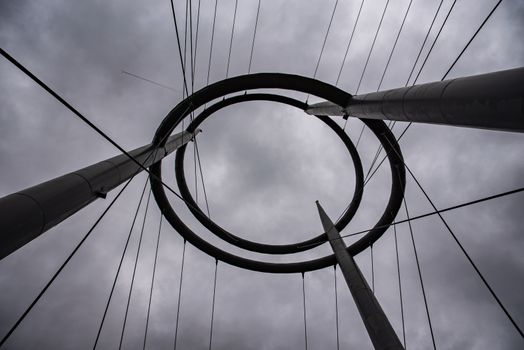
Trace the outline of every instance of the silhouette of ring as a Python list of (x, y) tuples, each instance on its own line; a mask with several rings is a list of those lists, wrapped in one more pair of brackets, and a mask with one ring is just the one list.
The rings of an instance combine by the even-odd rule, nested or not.
[[(184, 169), (184, 157), (187, 144), (177, 149), (176, 155), (175, 168), (176, 179), (180, 192), (188, 208), (199, 222), (210, 231), (222, 239), (238, 247), (254, 252), (269, 254), (291, 254), (307, 250), (324, 243), (327, 238), (325, 232), (311, 239), (297, 243), (277, 245), (258, 243), (237, 236), (225, 230), (205, 215), (194, 200), (187, 186)], [(361, 161), (357, 151), (350, 138), (339, 125), (330, 118), (325, 116), (316, 116), (338, 135), (346, 147), (354, 164), (355, 174), (355, 186), (352, 200), (340, 219), (335, 225), (338, 230), (342, 231), (352, 219), (356, 212), (361, 201), (364, 187), (364, 178)], [(260, 94), (254, 93), (239, 95), (222, 100), (204, 110), (190, 124), (187, 129), (188, 132), (194, 132), (202, 122), (221, 109), (238, 103), (250, 101), (270, 101), (284, 104), (304, 110), (308, 107), (306, 103), (284, 96), (269, 94)]]
[[(351, 95), (338, 88), (311, 78), (279, 73), (261, 73), (235, 77), (217, 82), (196, 92), (181, 102), (171, 110), (161, 123), (154, 136), (153, 143), (157, 146), (163, 146), (168, 135), (172, 133), (176, 126), (193, 111), (215, 99), (237, 92), (263, 88), (293, 90), (314, 95), (341, 106), (345, 106), (351, 101)], [(209, 243), (197, 235), (180, 219), (171, 206), (161, 182), (151, 176), (150, 180), (153, 193), (162, 213), (175, 230), (196, 247), (216, 259), (238, 267), (260, 272), (275, 273), (295, 273), (321, 269), (337, 263), (334, 254), (306, 261), (285, 263), (276, 263), (259, 261), (238, 256), (225, 251)], [(364, 250), (380, 238), (391, 224), (400, 208), (404, 194), (405, 182), (405, 168), (400, 148), (394, 136), (383, 121), (366, 119), (361, 119), (379, 140), (387, 155), (392, 175), (392, 182), (390, 196), (385, 210), (373, 228), (366, 234), (347, 248), (348, 252), (353, 256)], [(156, 177), (161, 178), (161, 161), (149, 167), (151, 171)], [(311, 248), (318, 245), (314, 244)]]

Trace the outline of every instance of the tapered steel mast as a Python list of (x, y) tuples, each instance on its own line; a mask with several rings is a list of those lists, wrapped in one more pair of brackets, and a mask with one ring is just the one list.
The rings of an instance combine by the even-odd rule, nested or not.
[(345, 116), (363, 118), (449, 125), (517, 132), (524, 132), (524, 67), (510, 70), (423, 84), (353, 96), (346, 106), (340, 106), (330, 102), (323, 102), (312, 105), (305, 111), (309, 114), (320, 115)]
[(371, 340), (375, 349), (383, 350), (404, 349), (399, 339), (377, 300), (352, 256), (348, 252), (346, 246), (334, 224), (317, 201), (316, 202), (322, 224), (341, 270), (358, 309)]
[[(86, 206), (98, 198), (104, 198), (108, 192), (143, 170), (135, 161), (124, 154), (111, 158), (40, 184), (9, 195), (0, 199), (0, 259), (5, 257)], [(149, 167), (191, 140), (201, 130), (197, 130), (194, 134), (185, 131), (170, 137), (164, 147), (156, 147), (151, 144), (135, 149), (129, 153), (134, 159), (145, 167)]]

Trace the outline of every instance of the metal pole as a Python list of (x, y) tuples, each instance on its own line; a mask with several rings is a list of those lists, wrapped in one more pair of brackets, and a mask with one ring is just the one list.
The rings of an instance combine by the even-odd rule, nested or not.
[[(122, 154), (40, 184), (6, 196), (0, 199), (0, 259), (5, 257), (86, 206), (98, 198), (104, 198), (108, 192), (124, 182), (142, 170), (139, 166), (128, 157)], [(164, 147), (156, 147), (151, 144), (140, 147), (128, 153), (145, 167), (149, 167), (192, 139), (201, 130), (197, 130), (194, 134), (185, 131), (169, 137)]]
[(309, 106), (305, 113), (317, 115), (334, 115), (373, 119), (390, 120), (438, 124), (518, 132), (524, 132), (524, 67), (509, 70), (436, 82), (353, 96), (347, 106), (339, 106), (330, 102), (323, 102)]
[(404, 349), (399, 339), (361, 272), (351, 255), (347, 252), (347, 248), (338, 231), (317, 200), (317, 206), (322, 224), (341, 270), (357, 306), (371, 340), (375, 349)]

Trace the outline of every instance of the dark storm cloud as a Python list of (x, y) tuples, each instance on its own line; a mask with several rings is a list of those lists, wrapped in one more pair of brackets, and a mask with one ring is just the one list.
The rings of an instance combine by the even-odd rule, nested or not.
[[(56, 0), (47, 2), (7, 1), (0, 3), (0, 44), (127, 149), (149, 143), (157, 125), (182, 95), (120, 73), (123, 69), (182, 91), (181, 73), (169, 2), (65, 2)], [(227, 229), (257, 241), (280, 243), (306, 239), (322, 229), (313, 203), (318, 198), (333, 219), (342, 211), (353, 191), (353, 170), (341, 143), (319, 122), (294, 109), (268, 103), (248, 103), (226, 109), (204, 123), (199, 141), (212, 217)], [(115, 150), (7, 62), (0, 62), (0, 192), (5, 195), (116, 154)], [(9, 341), (7, 348), (91, 348), (145, 178), (138, 177)], [(406, 161), (439, 208), (523, 186), (524, 143), (518, 134), (414, 124), (401, 142)], [(437, 342), (440, 349), (520, 348), (523, 344), (437, 217), (414, 221), (413, 226)], [(291, 349), (303, 347), (301, 276), (253, 273), (219, 263), (213, 343), (214, 349)], [(524, 325), (522, 236), (524, 196), (516, 195), (445, 214), (446, 219), (519, 324)], [(334, 2), (262, 0), (252, 72), (282, 72), (312, 76)], [(0, 335), (9, 328), (110, 201), (98, 202), (0, 262)], [(524, 62), (523, 30), (524, 6), (522, 2), (505, 0), (449, 76), (454, 77), (522, 66)], [(208, 348), (214, 261), (188, 244), (178, 335), (179, 348)], [(182, 240), (164, 221), (148, 334), (148, 348), (172, 348), (174, 333)], [(494, 1), (463, 0), (457, 4), (418, 82), (439, 80), (492, 6)], [(305, 274), (310, 348), (335, 348), (333, 272), (332, 268)], [(408, 228), (405, 224), (398, 226), (408, 348), (429, 348), (431, 344)], [(142, 345), (159, 211), (151, 201), (124, 340), (124, 348), (138, 348)], [(415, 0), (382, 88), (404, 86), (439, 0)], [(393, 235), (391, 230), (374, 246), (376, 293), (399, 335), (401, 330)], [(354, 94), (386, 0), (366, 2), (339, 85)], [(340, 1), (316, 78), (334, 84), (360, 1)], [(101, 337), (100, 348), (114, 348), (118, 345), (143, 212), (142, 206)], [(376, 90), (408, 1), (391, 1), (360, 89), (362, 93)], [(257, 0), (239, 1), (229, 76), (247, 73)], [(358, 215), (343, 233), (371, 227), (384, 209), (391, 181), (386, 165), (368, 185)], [(341, 348), (372, 348), (352, 299), (339, 274)], [(210, 82), (225, 78), (234, 1), (219, 1)], [(205, 86), (214, 1), (202, 0), (195, 87)], [(272, 261), (297, 261), (330, 252), (327, 246), (294, 257), (276, 258), (241, 251), (207, 234), (178, 199), (173, 199), (173, 205), (197, 232), (208, 240), (243, 256)], [(413, 181), (408, 181), (407, 198), (412, 216), (433, 210)], [(366, 170), (379, 144), (367, 130), (358, 147)], [(366, 277), (371, 276), (368, 250), (356, 258)], [(186, 156), (188, 184), (193, 188), (193, 154), (190, 146)], [(164, 164), (165, 180), (173, 184), (173, 157)], [(356, 140), (362, 124), (351, 120), (346, 130)], [(435, 25), (439, 27), (452, 1), (445, 1)], [(181, 30), (185, 2), (175, 2)], [(395, 127), (397, 136), (404, 126)], [(307, 96), (292, 94), (302, 100)]]

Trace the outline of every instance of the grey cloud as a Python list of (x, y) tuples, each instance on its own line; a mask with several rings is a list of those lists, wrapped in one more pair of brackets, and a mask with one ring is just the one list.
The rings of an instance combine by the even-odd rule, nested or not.
[[(169, 2), (52, 2), (5, 1), (0, 4), (0, 44), (127, 149), (149, 142), (159, 122), (183, 96), (122, 74), (123, 69), (182, 90), (181, 73)], [(212, 215), (223, 226), (257, 241), (280, 243), (305, 239), (321, 230), (313, 200), (320, 199), (329, 214), (335, 218), (348, 202), (353, 186), (353, 169), (341, 144), (318, 121), (302, 119), (302, 112), (267, 103), (250, 103), (226, 109), (204, 123), (199, 142)], [(4, 60), (0, 64), (0, 192), (5, 195), (116, 154), (116, 150)], [(10, 349), (36, 348), (59, 349), (92, 347), (145, 176), (138, 177), (5, 346)], [(400, 143), (407, 162), (439, 208), (522, 186), (524, 145), (520, 134), (414, 124)], [(436, 216), (413, 223), (437, 344), (440, 349), (522, 348), (522, 341), (496, 305)], [(300, 275), (267, 275), (219, 264), (213, 348), (284, 349), (304, 347)], [(446, 213), (449, 223), (519, 324), (524, 325), (522, 237), (522, 194)], [(252, 72), (282, 72), (312, 76), (334, 1), (262, 1)], [(10, 327), (113, 197), (113, 192), (106, 201), (99, 201), (0, 262), (0, 335)], [(508, 0), (503, 3), (449, 76), (454, 77), (522, 66), (524, 61), (523, 3)], [(178, 338), (180, 348), (208, 348), (214, 261), (188, 244)], [(182, 246), (182, 238), (164, 222), (148, 334), (148, 348), (171, 348), (173, 344)], [(494, 1), (459, 0), (418, 81), (439, 80), (492, 6)], [(310, 348), (335, 348), (335, 323), (333, 269), (326, 269), (306, 274), (308, 338)], [(408, 348), (429, 348), (431, 343), (407, 224), (398, 227)], [(159, 210), (151, 201), (124, 341), (125, 349), (142, 347)], [(403, 87), (439, 0), (415, 0), (382, 87)], [(374, 247), (376, 293), (397, 332), (401, 333), (393, 233), (391, 229)], [(354, 94), (385, 0), (366, 1), (339, 86)], [(340, 1), (316, 78), (334, 84), (360, 1)], [(118, 345), (140, 227), (136, 225), (101, 337), (100, 348), (114, 348)], [(361, 92), (376, 90), (408, 0), (391, 2), (361, 86)], [(247, 73), (257, 0), (239, 1), (229, 76)], [(343, 234), (371, 227), (384, 209), (390, 185), (389, 171), (385, 165), (366, 189), (361, 209)], [(341, 274), (338, 274), (341, 348), (371, 348), (370, 342)], [(219, 1), (210, 78), (211, 83), (225, 77), (234, 1)], [(202, 0), (195, 89), (206, 84), (214, 0)], [(193, 220), (181, 201), (173, 199), (173, 205), (196, 231), (211, 242), (244, 256), (274, 261), (294, 261), (329, 253), (328, 246), (289, 258), (276, 258), (244, 252), (220, 242)], [(412, 180), (408, 180), (407, 198), (412, 216), (433, 210)], [(379, 144), (366, 130), (359, 149), (366, 170)], [(368, 250), (356, 258), (369, 281), (371, 275)], [(193, 155), (191, 146), (186, 155), (188, 184), (193, 188)], [(164, 163), (165, 180), (173, 184), (173, 157)], [(362, 124), (352, 119), (346, 129), (355, 141)], [(179, 29), (183, 28), (184, 1), (176, 1)], [(437, 28), (445, 16), (441, 13), (435, 22)], [(397, 125), (394, 130), (397, 136), (405, 125)], [(289, 94), (305, 100), (304, 94)], [(452, 2), (444, 1), (443, 12)], [(201, 187), (198, 201), (203, 207)]]

